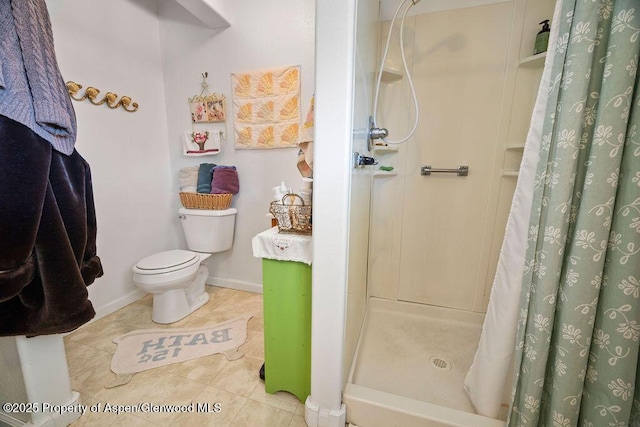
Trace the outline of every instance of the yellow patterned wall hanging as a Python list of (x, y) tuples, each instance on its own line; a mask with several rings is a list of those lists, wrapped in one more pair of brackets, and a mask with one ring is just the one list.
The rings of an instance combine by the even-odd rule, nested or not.
[(231, 79), (233, 98), (233, 111), (235, 138), (235, 148), (240, 149), (268, 149), (275, 148), (296, 147), (299, 139), (300, 105), (300, 66), (289, 66), (280, 68), (240, 73), (232, 73)]

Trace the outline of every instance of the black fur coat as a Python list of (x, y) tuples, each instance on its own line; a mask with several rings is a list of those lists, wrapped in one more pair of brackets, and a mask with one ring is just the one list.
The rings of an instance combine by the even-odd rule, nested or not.
[(0, 115), (0, 336), (21, 335), (32, 336), (68, 332), (89, 321), (95, 315), (86, 287), (103, 273), (100, 260), (96, 255), (96, 221), (89, 164), (75, 151), (68, 156), (53, 150), (50, 144), (25, 126)]

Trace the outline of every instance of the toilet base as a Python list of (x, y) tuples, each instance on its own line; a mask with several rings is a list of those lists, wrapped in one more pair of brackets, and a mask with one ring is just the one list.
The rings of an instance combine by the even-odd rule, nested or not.
[(184, 318), (206, 304), (210, 299), (209, 295), (205, 290), (205, 281), (208, 276), (208, 269), (206, 265), (201, 265), (198, 269), (195, 278), (189, 287), (170, 290), (160, 294), (154, 294), (153, 300), (152, 319), (155, 323), (164, 324), (168, 324), (176, 322)]

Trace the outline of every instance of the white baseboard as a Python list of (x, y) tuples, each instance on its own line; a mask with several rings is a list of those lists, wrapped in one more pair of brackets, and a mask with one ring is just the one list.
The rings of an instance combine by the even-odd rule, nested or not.
[(12, 417), (4, 412), (0, 411), (0, 426), (3, 423), (9, 426), (14, 427), (23, 427), (25, 424), (25, 422)]
[[(147, 295), (145, 292), (139, 289), (136, 289), (131, 292), (117, 299), (99, 307), (94, 306), (97, 315), (89, 322), (82, 326), (88, 325), (92, 322), (108, 315), (138, 300)], [(223, 287), (249, 292), (263, 294), (263, 288), (261, 284), (258, 284), (231, 279), (225, 279), (209, 276), (205, 284), (209, 285)]]
[[(37, 417), (33, 417), (32, 421), (25, 422), (12, 417), (0, 410), (0, 421), (13, 427), (51, 427), (68, 426), (79, 418), (83, 414), (79, 411), (44, 412), (37, 413)], [(77, 408), (81, 406), (80, 394), (74, 391), (69, 401), (61, 405), (64, 407), (73, 407)]]
[(96, 320), (114, 312), (138, 300), (148, 294), (138, 288), (114, 301), (112, 301), (102, 306), (98, 307), (94, 307), (96, 313), (95, 320)]
[(231, 279), (226, 279), (210, 276), (209, 276), (206, 282), (207, 285), (214, 286), (222, 287), (244, 291), (249, 292), (263, 294), (263, 288), (262, 284), (258, 284), (247, 282)]

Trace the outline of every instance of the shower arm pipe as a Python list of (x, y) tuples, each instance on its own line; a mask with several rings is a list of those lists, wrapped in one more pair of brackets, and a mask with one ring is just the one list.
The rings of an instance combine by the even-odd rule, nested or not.
[(385, 142), (391, 144), (399, 144), (405, 142), (412, 137), (416, 130), (419, 120), (419, 106), (411, 74), (409, 71), (404, 50), (404, 25), (406, 16), (409, 10), (421, 0), (403, 0), (395, 12), (391, 21), (384, 51), (382, 56), (376, 84), (376, 91), (374, 99), (374, 105), (373, 118), (374, 126), (377, 127), (377, 110), (380, 87), (383, 67), (387, 56), (394, 24), (398, 14), (404, 5), (408, 3), (408, 7), (404, 10), (400, 26), (400, 48), (403, 67), (410, 89), (414, 103), (414, 123), (412, 128), (408, 135), (398, 140), (391, 140), (380, 138)]

